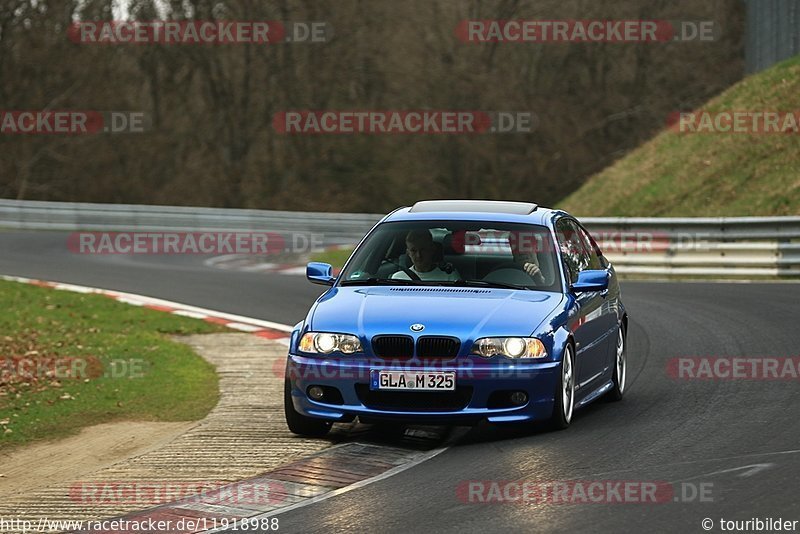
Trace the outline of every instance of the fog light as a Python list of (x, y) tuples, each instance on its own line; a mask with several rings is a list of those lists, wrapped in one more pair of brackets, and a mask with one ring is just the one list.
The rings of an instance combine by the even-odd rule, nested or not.
[(321, 400), (324, 396), (324, 391), (321, 387), (313, 386), (308, 389), (308, 394), (311, 399), (317, 401)]
[(518, 392), (513, 392), (510, 396), (510, 400), (513, 404), (517, 405), (521, 405), (526, 403), (528, 399), (527, 393), (520, 391), (516, 391)]

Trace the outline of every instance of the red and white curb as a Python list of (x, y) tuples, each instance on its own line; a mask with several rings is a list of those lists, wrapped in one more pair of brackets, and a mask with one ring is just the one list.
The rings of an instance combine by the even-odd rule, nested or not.
[(51, 281), (47, 281), (16, 276), (0, 275), (0, 279), (55, 289), (88, 294), (99, 294), (127, 304), (202, 320), (236, 330), (250, 333), (280, 343), (288, 347), (293, 326), (222, 312), (137, 294)]
[(280, 274), (305, 275), (305, 265), (268, 262), (258, 261), (261, 259), (252, 255), (230, 254), (228, 255), (217, 256), (202, 261), (205, 266), (228, 270), (233, 270), (245, 272), (274, 272)]

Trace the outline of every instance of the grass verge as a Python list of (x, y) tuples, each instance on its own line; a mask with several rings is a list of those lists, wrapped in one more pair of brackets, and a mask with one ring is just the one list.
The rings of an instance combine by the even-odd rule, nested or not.
[(102, 295), (80, 294), (0, 280), (0, 306), (5, 312), (0, 317), (0, 449), (6, 449), (42, 439), (60, 437), (77, 432), (82, 427), (118, 420), (175, 421), (197, 420), (205, 416), (218, 400), (218, 379), (213, 366), (196, 354), (187, 346), (168, 338), (169, 334), (188, 334), (224, 331), (223, 327), (192, 319), (120, 303)]

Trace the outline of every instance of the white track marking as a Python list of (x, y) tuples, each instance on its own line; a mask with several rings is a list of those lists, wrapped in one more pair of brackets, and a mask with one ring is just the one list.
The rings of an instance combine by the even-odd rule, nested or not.
[(706, 473), (689, 478), (677, 480), (670, 483), (685, 482), (702, 478), (706, 478), (717, 475), (745, 470), (737, 475), (739, 477), (750, 477), (760, 472), (772, 468), (778, 464), (772, 463), (763, 463), (759, 464), (753, 464)]
[(174, 314), (191, 318), (200, 319), (204, 319), (209, 316), (206, 314), (195, 312), (183, 310), (176, 310)]
[(663, 464), (649, 465), (632, 468), (623, 469), (591, 474), (586, 476), (600, 476), (635, 471), (643, 469), (655, 469), (667, 467), (706, 463), (740, 459), (753, 458), (767, 456), (797, 454), (800, 453), (800, 449), (760, 453), (751, 453), (747, 454), (713, 458), (667, 463)]
[(252, 325), (242, 323), (234, 322), (230, 322), (225, 325), (226, 327), (246, 332), (253, 332), (257, 331), (262, 330), (260, 327)]

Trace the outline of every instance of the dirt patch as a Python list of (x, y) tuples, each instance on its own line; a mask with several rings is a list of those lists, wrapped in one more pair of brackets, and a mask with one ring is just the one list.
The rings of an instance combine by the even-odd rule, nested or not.
[(125, 459), (130, 458), (161, 447), (194, 426), (197, 422), (115, 422), (85, 428), (77, 435), (55, 441), (32, 444), (0, 455), (0, 498), (74, 480)]

